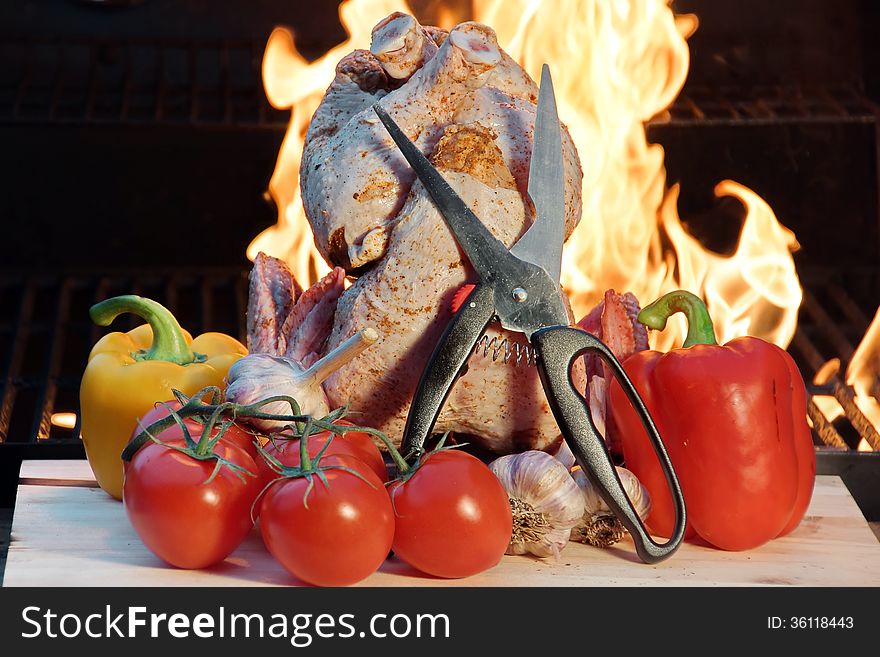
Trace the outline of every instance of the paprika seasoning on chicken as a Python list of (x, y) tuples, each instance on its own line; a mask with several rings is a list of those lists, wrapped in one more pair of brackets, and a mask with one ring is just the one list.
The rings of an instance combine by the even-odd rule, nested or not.
[[(679, 311), (686, 315), (689, 327), (684, 346), (665, 353), (644, 350), (633, 355), (623, 364), (657, 425), (681, 484), (688, 515), (687, 538), (697, 535), (715, 547), (727, 550), (752, 549), (793, 530), (802, 520), (812, 494), (816, 467), (814, 447), (806, 418), (806, 395), (804, 382), (792, 358), (782, 348), (756, 337), (744, 336), (718, 346), (710, 316), (703, 302), (691, 293), (681, 290), (669, 293), (642, 310), (637, 319), (651, 329), (663, 330), (669, 316)], [(610, 391), (611, 410), (619, 428), (625, 464), (650, 491), (654, 507), (647, 523), (653, 533), (669, 537), (674, 524), (673, 504), (658, 460), (638, 417), (615, 380)]]

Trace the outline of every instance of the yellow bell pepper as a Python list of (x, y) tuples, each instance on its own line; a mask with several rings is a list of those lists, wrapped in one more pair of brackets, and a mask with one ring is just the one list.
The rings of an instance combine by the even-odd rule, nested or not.
[(101, 488), (117, 499), (122, 499), (123, 467), (121, 455), (141, 417), (157, 403), (173, 399), (172, 388), (191, 395), (208, 386), (222, 386), (231, 365), (248, 351), (238, 340), (222, 333), (205, 333), (194, 339), (179, 324), (170, 312), (157, 302), (132, 294), (104, 300), (90, 309), (90, 317), (98, 325), (107, 326), (121, 313), (134, 313), (148, 322), (127, 333), (113, 332), (100, 339), (91, 350), (80, 388), (80, 401), (82, 436), (89, 463)]

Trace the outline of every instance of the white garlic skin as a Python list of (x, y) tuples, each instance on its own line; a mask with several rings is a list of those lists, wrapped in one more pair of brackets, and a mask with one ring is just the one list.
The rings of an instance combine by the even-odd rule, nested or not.
[(576, 464), (576, 459), (566, 440), (563, 439), (557, 451), (552, 455), (570, 471)]
[[(303, 380), (304, 371), (293, 359), (267, 354), (258, 353), (247, 355), (235, 362), (229, 371), (226, 397), (228, 401), (245, 405), (254, 403), (272, 396), (283, 395), (292, 397), (299, 403), (301, 414), (307, 414), (319, 418), (326, 416), (330, 411), (328, 400), (319, 382), (310, 385)], [(266, 413), (280, 415), (292, 415), (291, 407), (287, 402), (279, 401), (264, 405), (261, 410)], [(264, 431), (279, 430), (289, 423), (269, 420), (249, 419), (249, 423)]]
[(509, 497), (526, 503), (539, 513), (545, 514), (549, 525), (538, 540), (526, 542), (512, 541), (507, 550), (508, 554), (533, 554), (540, 557), (558, 556), (559, 552), (568, 542), (571, 530), (584, 516), (584, 496), (565, 466), (552, 456), (544, 452), (533, 450), (517, 454), (503, 456), (490, 463), (489, 467), (495, 474), (507, 492)]
[[(644, 521), (649, 514), (652, 506), (650, 495), (647, 490), (632, 472), (622, 467), (615, 467), (624, 489), (640, 518)], [(572, 477), (583, 492), (585, 519), (599, 515), (613, 515), (613, 513), (582, 470), (578, 468), (572, 472)]]
[[(299, 405), (301, 414), (323, 419), (330, 411), (329, 402), (321, 384), (334, 372), (351, 361), (381, 337), (373, 327), (366, 327), (351, 336), (306, 369), (293, 359), (261, 353), (247, 355), (235, 362), (228, 372), (227, 400), (241, 404), (253, 404), (273, 396), (283, 395), (293, 398)], [(279, 401), (264, 405), (262, 409), (266, 414), (283, 415), (292, 415), (290, 403)], [(278, 430), (291, 423), (276, 420), (250, 419), (250, 423), (265, 431)]]

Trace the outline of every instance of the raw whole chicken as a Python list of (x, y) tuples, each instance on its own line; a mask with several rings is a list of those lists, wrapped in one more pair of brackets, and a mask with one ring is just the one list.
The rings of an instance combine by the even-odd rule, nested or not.
[[(420, 148), (493, 234), (510, 247), (531, 224), (534, 214), (526, 192), (538, 88), (532, 79), (498, 46), (493, 30), (478, 23), (462, 23), (448, 32), (419, 25), (413, 17), (396, 12), (374, 27), (371, 51), (356, 50), (340, 61), (336, 77), (315, 113), (306, 137), (301, 169), (302, 200), (320, 252), (337, 268), (313, 289), (302, 293), (280, 261), (260, 255), (252, 271), (248, 327), (252, 349), (312, 360), (366, 326), (375, 327), (383, 339), (326, 380), (323, 386), (332, 407), (350, 405), (357, 421), (381, 429), (399, 444), (416, 385), (442, 332), (452, 316), (451, 301), (459, 287), (476, 278), (443, 219), (371, 108), (377, 101)], [(533, 365), (527, 363), (525, 337), (490, 326), (465, 374), (457, 381), (437, 421), (435, 432), (453, 431), (495, 453), (559, 448), (561, 437)], [(581, 218), (581, 172), (577, 153), (567, 131), (563, 129), (567, 236)], [(571, 375), (581, 390), (586, 388), (583, 365), (579, 362)], [(356, 279), (343, 292), (343, 269)]]
[[(413, 17), (398, 12), (381, 21), (373, 30), (371, 51), (356, 50), (339, 61), (335, 78), (313, 116), (305, 139), (300, 178), (304, 206), (319, 250), (329, 262), (356, 273), (385, 255), (416, 176), (371, 108), (377, 101), (428, 157), (436, 152), (441, 139), (451, 127), (472, 129), (483, 150), (494, 151), (480, 162), (465, 163), (478, 171), (464, 171), (471, 177), (480, 172), (484, 187), (517, 190), (524, 209), (502, 221), (517, 236), (527, 228), (533, 216), (525, 202), (538, 88), (529, 75), (498, 46), (493, 29), (478, 23), (462, 23), (449, 32), (420, 26)], [(567, 131), (563, 130), (568, 235), (573, 231), (581, 215), (581, 172), (577, 153)], [(462, 168), (469, 149), (447, 150), (448, 167)]]

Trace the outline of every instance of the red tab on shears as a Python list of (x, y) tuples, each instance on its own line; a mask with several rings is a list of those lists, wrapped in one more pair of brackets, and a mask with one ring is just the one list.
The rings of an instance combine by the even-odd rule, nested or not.
[(466, 284), (457, 290), (452, 300), (451, 309), (453, 313), (457, 313), (467, 298), (476, 286), (473, 284)]

